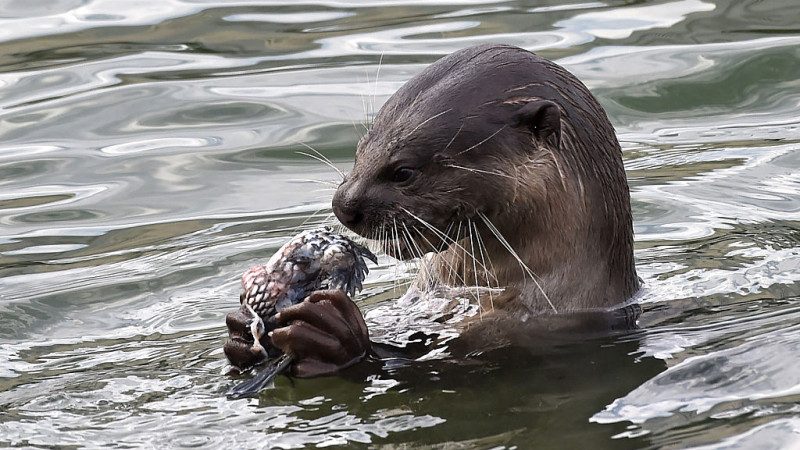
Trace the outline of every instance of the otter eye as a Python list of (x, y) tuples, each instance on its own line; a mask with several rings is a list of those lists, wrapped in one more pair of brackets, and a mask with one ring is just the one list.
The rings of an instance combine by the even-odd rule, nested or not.
[(416, 170), (406, 167), (400, 167), (395, 169), (391, 177), (392, 182), (400, 183), (405, 182), (409, 180), (416, 174)]

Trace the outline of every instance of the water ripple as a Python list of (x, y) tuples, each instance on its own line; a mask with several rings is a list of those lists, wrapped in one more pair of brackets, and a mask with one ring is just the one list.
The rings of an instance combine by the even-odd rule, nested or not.
[[(482, 0), (304, 0), (300, 2), (187, 0), (125, 4), (108, 0), (56, 0), (48, 2), (4, 1), (0, 23), (0, 332), (0, 446), (263, 447), (343, 446), (406, 447), (579, 447), (614, 448), (784, 445), (797, 436), (800, 281), (800, 168), (797, 5), (791, 0), (668, 0), (660, 2), (490, 2)], [(473, 43), (501, 41), (537, 51), (575, 72), (601, 100), (622, 139), (635, 216), (637, 265), (643, 280), (641, 333), (539, 352), (527, 349), (454, 362), (441, 345), (419, 361), (394, 361), (371, 374), (293, 381), (283, 378), (259, 399), (228, 401), (222, 395), (234, 381), (222, 375), (225, 313), (238, 306), (237, 278), (250, 265), (265, 258), (299, 228), (330, 214), (330, 184), (340, 180), (332, 170), (295, 153), (309, 144), (349, 171), (355, 146), (378, 109), (403, 83), (437, 57)], [(453, 334), (447, 313), (475, 314), (472, 304), (431, 299), (395, 301), (411, 273), (382, 255), (360, 299), (376, 339), (401, 345), (417, 338), (416, 331), (438, 332), (442, 341)]]

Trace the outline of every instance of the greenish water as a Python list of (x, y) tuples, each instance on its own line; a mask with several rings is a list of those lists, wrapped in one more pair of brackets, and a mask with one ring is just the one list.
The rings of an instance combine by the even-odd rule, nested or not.
[[(287, 447), (341, 445), (386, 448), (493, 448), (684, 448), (689, 447), (782, 448), (800, 443), (800, 4), (793, 0), (559, 1), (223, 1), (0, 0), (0, 446), (69, 447)], [(337, 174), (316, 161), (296, 154), (310, 144), (347, 170), (364, 124), (396, 89), (427, 64), (456, 49), (480, 42), (502, 42), (523, 46), (564, 65), (586, 83), (605, 105), (622, 143), (632, 191), (639, 272), (645, 282), (641, 333), (568, 345), (543, 354), (514, 352), (472, 366), (437, 357), (387, 368), (368, 375), (291, 381), (284, 378), (260, 399), (229, 401), (222, 395), (234, 382), (223, 375), (224, 314), (238, 305), (238, 276), (250, 265), (267, 258), (313, 214), (326, 215), (331, 193), (308, 179), (335, 180)], [(384, 257), (358, 301), (366, 311), (391, 307), (408, 275)], [(375, 330), (385, 325), (372, 313)]]

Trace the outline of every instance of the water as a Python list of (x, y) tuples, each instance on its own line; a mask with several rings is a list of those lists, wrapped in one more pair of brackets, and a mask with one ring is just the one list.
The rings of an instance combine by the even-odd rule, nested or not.
[[(800, 441), (800, 86), (800, 8), (794, 0), (713, 0), (562, 2), (401, 1), (216, 1), (2, 0), (0, 12), (0, 446), (173, 447), (360, 445), (386, 448), (439, 446), (451, 442), (467, 447), (618, 448), (716, 446), (728, 448), (779, 447)], [(237, 306), (237, 278), (248, 266), (267, 257), (313, 214), (327, 215), (330, 193), (308, 179), (336, 180), (332, 169), (296, 153), (312, 145), (347, 170), (364, 123), (405, 80), (442, 55), (478, 42), (505, 42), (529, 48), (566, 66), (590, 87), (607, 109), (620, 137), (632, 190), (639, 271), (644, 280), (642, 331), (634, 335), (576, 343), (539, 353), (514, 352), (473, 365), (432, 357), (363, 374), (292, 382), (284, 378), (260, 399), (229, 401), (222, 395), (234, 382), (219, 374), (223, 368), (224, 314)], [(391, 306), (408, 275), (384, 257), (359, 301), (365, 310)]]

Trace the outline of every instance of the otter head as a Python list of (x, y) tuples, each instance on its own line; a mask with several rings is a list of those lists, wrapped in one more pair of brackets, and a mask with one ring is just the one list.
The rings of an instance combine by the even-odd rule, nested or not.
[(413, 256), (407, 246), (410, 237), (426, 251), (444, 249), (458, 234), (457, 224), (470, 220), (482, 225), (481, 215), (493, 222), (506, 223), (504, 216), (518, 206), (516, 202), (537, 203), (527, 191), (524, 198), (515, 197), (521, 176), (531, 178), (529, 173), (520, 174), (520, 168), (531, 164), (539, 147), (558, 147), (560, 139), (560, 109), (553, 101), (507, 89), (519, 85), (519, 69), (502, 67), (504, 53), (531, 55), (515, 48), (484, 46), (455, 53), (434, 63), (403, 86), (381, 108), (370, 131), (358, 144), (354, 168), (339, 187), (333, 199), (333, 211), (345, 226), (365, 237), (387, 239), (392, 242), (387, 251), (401, 257)]
[(493, 225), (515, 245), (524, 246), (527, 241), (567, 241), (573, 244), (541, 249), (549, 261), (545, 265), (557, 265), (590, 243), (592, 233), (609, 234), (598, 238), (629, 243), (622, 251), (632, 260), (630, 208), (619, 146), (610, 123), (596, 100), (576, 78), (558, 66), (518, 47), (483, 45), (458, 51), (432, 64), (401, 87), (381, 108), (368, 134), (357, 145), (355, 165), (339, 187), (332, 201), (334, 213), (343, 224), (364, 237), (388, 240), (387, 252), (400, 259), (419, 255), (420, 251), (441, 251), (467, 232), (464, 226), (485, 229)]

